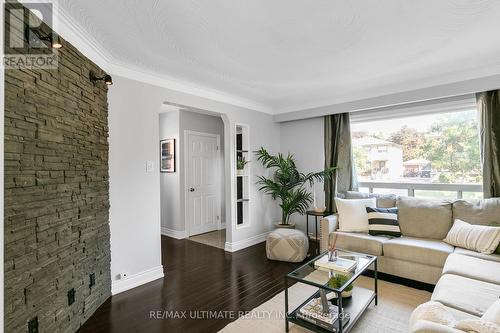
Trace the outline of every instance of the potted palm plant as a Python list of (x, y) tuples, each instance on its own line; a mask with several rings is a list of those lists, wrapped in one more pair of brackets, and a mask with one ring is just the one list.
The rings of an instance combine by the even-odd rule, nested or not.
[(308, 183), (311, 187), (315, 182), (321, 182), (326, 179), (330, 179), (336, 167), (332, 167), (322, 171), (309, 173), (305, 174), (298, 171), (296, 165), (293, 155), (289, 153), (286, 156), (280, 153), (276, 155), (269, 154), (266, 149), (262, 148), (257, 152), (257, 160), (260, 161), (265, 168), (274, 170), (271, 178), (267, 178), (259, 175), (257, 184), (260, 185), (259, 190), (269, 195), (275, 200), (280, 200), (280, 207), (282, 211), (282, 215), (281, 222), (275, 225), (278, 227), (284, 227), (293, 228), (289, 221), (290, 217), (293, 213), (305, 214), (313, 200), (313, 196), (304, 188)]

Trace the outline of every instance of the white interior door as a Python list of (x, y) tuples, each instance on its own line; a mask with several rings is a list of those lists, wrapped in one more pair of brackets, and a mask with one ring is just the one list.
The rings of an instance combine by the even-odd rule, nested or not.
[(187, 193), (186, 214), (189, 227), (189, 236), (207, 232), (217, 230), (220, 219), (221, 211), (220, 199), (221, 195), (219, 152), (219, 138), (217, 135), (200, 133), (186, 132), (186, 152), (187, 162), (186, 179)]

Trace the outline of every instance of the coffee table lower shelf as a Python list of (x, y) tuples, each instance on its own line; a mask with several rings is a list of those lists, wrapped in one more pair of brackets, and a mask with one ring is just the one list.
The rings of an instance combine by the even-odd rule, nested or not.
[[(360, 287), (354, 287), (353, 289), (352, 298), (348, 300), (344, 300), (343, 305), (344, 313), (348, 313), (350, 317), (349, 322), (342, 328), (342, 332), (349, 332), (360, 317), (375, 299), (376, 296), (375, 291)], [(337, 321), (335, 325), (335, 330), (329, 330), (305, 320), (297, 318), (296, 314), (299, 309), (313, 298), (319, 297), (319, 291), (311, 296), (293, 311), (288, 314), (288, 322), (296, 324), (315, 332), (323, 333), (340, 332)]]

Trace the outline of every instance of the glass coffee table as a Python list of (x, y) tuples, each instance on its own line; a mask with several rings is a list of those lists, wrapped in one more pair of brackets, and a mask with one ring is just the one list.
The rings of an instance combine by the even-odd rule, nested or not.
[[(376, 306), (378, 304), (377, 293), (377, 257), (371, 255), (342, 250), (337, 250), (339, 258), (345, 259), (332, 269), (329, 259), (329, 251), (324, 252), (285, 276), (285, 328), (288, 333), (290, 322), (316, 332), (335, 332), (342, 333), (349, 332), (357, 321), (373, 301)], [(289, 288), (295, 281), (319, 288), (314, 292), (297, 307), (289, 313)], [(374, 282), (373, 289), (369, 289), (353, 286), (351, 296), (342, 298), (342, 295), (356, 279), (369, 269), (374, 269)], [(337, 285), (330, 287), (329, 280), (337, 280)], [(346, 266), (353, 266), (349, 271), (349, 267), (339, 268), (341, 263), (347, 263)], [(325, 322), (323, 316), (329, 317), (330, 321)], [(331, 313), (327, 314), (324, 310), (330, 309)], [(323, 313), (316, 316), (316, 312)]]

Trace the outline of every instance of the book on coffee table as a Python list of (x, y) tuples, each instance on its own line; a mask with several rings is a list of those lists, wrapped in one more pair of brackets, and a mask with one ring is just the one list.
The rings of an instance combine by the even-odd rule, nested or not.
[(357, 261), (340, 257), (339, 257), (334, 261), (329, 261), (328, 256), (324, 256), (314, 262), (315, 269), (331, 271), (332, 270), (345, 273), (352, 272), (357, 266)]
[[(322, 304), (320, 298), (313, 298), (308, 302), (301, 307), (296, 313), (297, 317), (304, 320), (312, 323), (333, 332), (337, 332), (338, 324), (338, 306), (329, 303), (329, 312), (327, 313), (323, 312)], [(349, 316), (344, 313), (344, 317), (343, 324), (345, 325), (348, 321)]]

